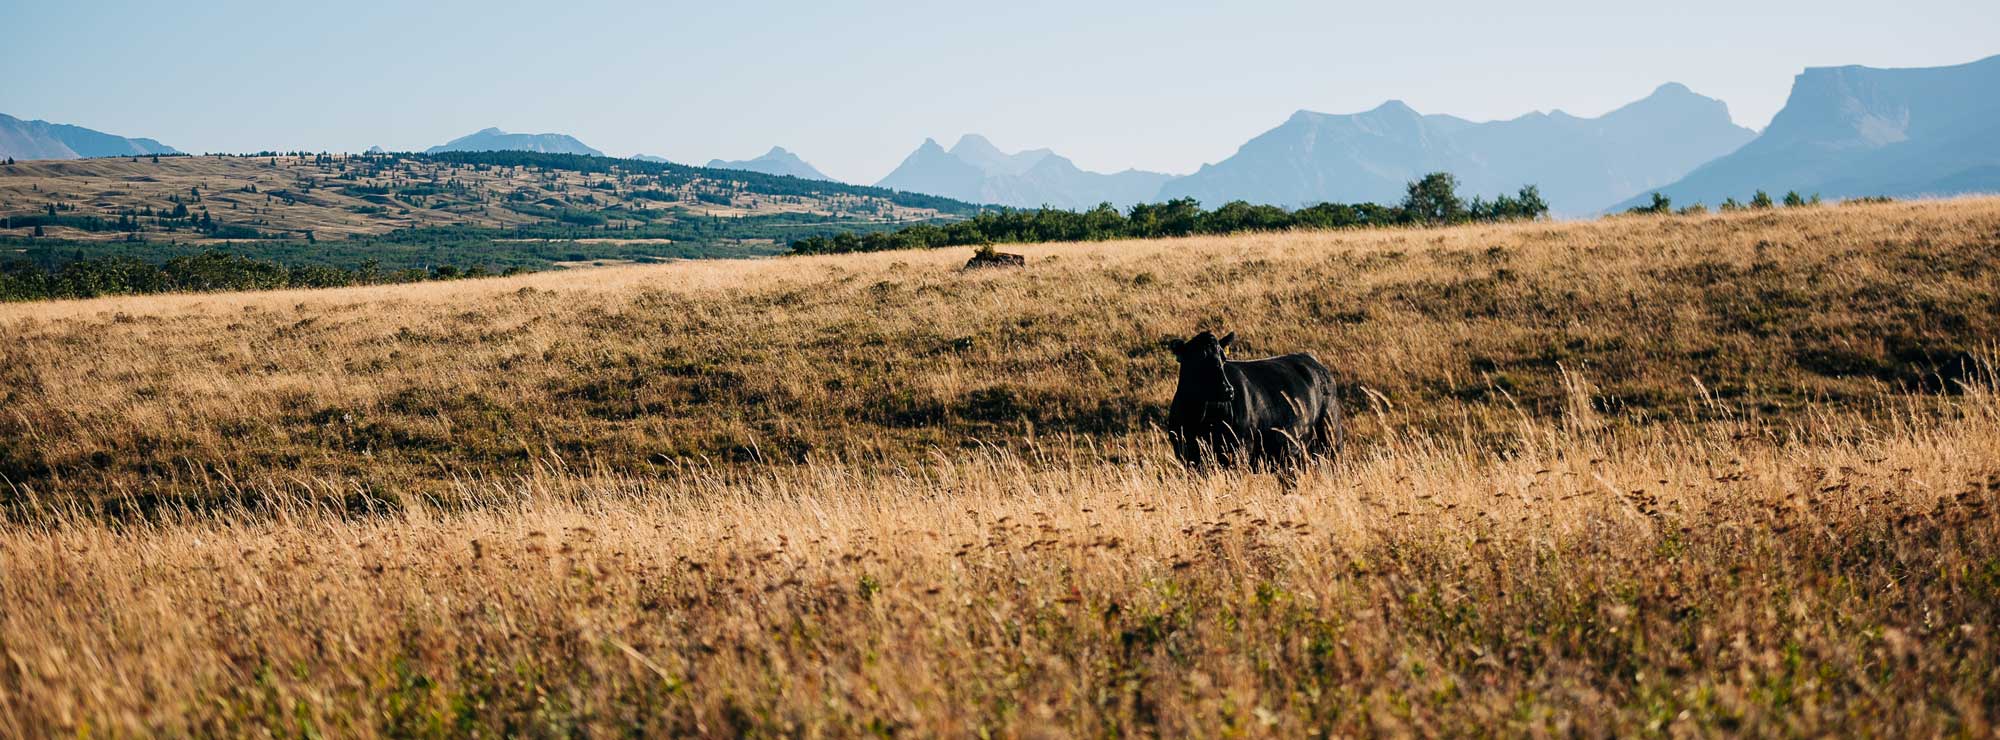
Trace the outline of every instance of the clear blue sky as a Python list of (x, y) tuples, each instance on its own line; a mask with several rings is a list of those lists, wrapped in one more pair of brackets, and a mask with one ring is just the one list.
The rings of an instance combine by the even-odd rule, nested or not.
[(874, 182), (928, 135), (948, 145), (962, 132), (981, 132), (1007, 150), (1049, 146), (1091, 169), (1143, 168), (1182, 172), (1219, 159), (1298, 109), (1352, 113), (1398, 97), (1419, 110), (1487, 119), (1556, 108), (1593, 116), (1675, 80), (1728, 103), (1738, 123), (1761, 128), (1782, 104), (1794, 74), (1808, 65), (1928, 66), (1960, 63), (2000, 53), (2000, 5), (1993, 0), (1763, 0), (1485, 2), (987, 2), (978, 4), (825, 2), (304, 2), (0, 0), (0, 112), (155, 138), (187, 151), (420, 149), (490, 125), (511, 131), (568, 133), (615, 156), (643, 152), (698, 164), (712, 157), (747, 158), (781, 143), (842, 180)]

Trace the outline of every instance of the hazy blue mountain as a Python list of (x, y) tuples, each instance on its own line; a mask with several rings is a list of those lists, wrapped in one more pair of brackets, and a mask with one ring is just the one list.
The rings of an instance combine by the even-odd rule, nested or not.
[(1193, 197), (1211, 206), (1235, 200), (1293, 206), (1325, 201), (1399, 201), (1408, 182), (1432, 171), (1449, 171), (1460, 179), (1463, 191), (1491, 196), (1535, 183), (1557, 213), (1584, 214), (1679, 178), (1702, 163), (1735, 150), (1756, 134), (1733, 123), (1723, 102), (1702, 96), (1671, 82), (1642, 99), (1593, 119), (1560, 112), (1534, 113), (1503, 121), (1477, 122), (1446, 115), (1422, 115), (1400, 101), (1390, 101), (1368, 112), (1340, 115), (1301, 111), (1279, 126), (1252, 139), (1229, 158), (1163, 185), (1159, 198)]
[[(1712, 206), (1730, 196), (1745, 201), (1758, 188), (1776, 194), (1791, 190), (1828, 197), (1937, 195), (2000, 191), (2000, 55), (1967, 64), (1932, 68), (1881, 69), (1858, 66), (1809, 68), (1795, 78), (1788, 101), (1761, 135), (1730, 155), (1708, 163), (1659, 191), (1680, 204), (1703, 202)], [(1644, 193), (1616, 208), (1628, 207), (1649, 196)]]
[(368, 148), (363, 154), (376, 155), (388, 153), (383, 147), (376, 145)]
[(781, 147), (774, 146), (765, 154), (753, 159), (730, 161), (718, 159), (711, 159), (706, 166), (710, 168), (739, 170), (797, 177), (803, 179), (830, 181), (834, 180), (797, 156)]
[(1107, 201), (1120, 206), (1152, 200), (1171, 175), (1134, 170), (1106, 174), (1081, 170), (1071, 161), (1045, 148), (1007, 154), (980, 135), (966, 134), (948, 151), (929, 138), (877, 186), (949, 197), (970, 202), (1025, 207), (1051, 206), (1082, 210)]
[(1248, 141), (1233, 156), (1163, 185), (1160, 200), (1191, 196), (1211, 206), (1235, 200), (1294, 206), (1326, 201), (1349, 202), (1371, 201), (1389, 202), (1400, 198), (1405, 183), (1430, 171), (1449, 170), (1466, 179), (1472, 158), (1410, 107), (1400, 101), (1390, 101), (1370, 111), (1340, 116), (1300, 110), (1279, 126)]
[(1060, 208), (1081, 210), (1108, 202), (1120, 207), (1154, 200), (1162, 185), (1174, 177), (1168, 174), (1130, 169), (1116, 173), (1099, 173), (1082, 170), (1064, 156), (1049, 154), (1018, 175), (999, 175), (987, 177), (982, 184), (981, 196), (977, 201), (1024, 207), (1048, 205)]
[(177, 150), (152, 139), (122, 137), (68, 124), (57, 124), (39, 120), (24, 120), (0, 113), (0, 157), (11, 157), (18, 160), (53, 159), (160, 154), (178, 154)]
[(983, 136), (976, 134), (964, 134), (948, 153), (990, 174), (1005, 175), (1022, 175), (1046, 158), (1054, 154), (1051, 150), (1044, 148), (1010, 154), (1003, 152)]
[(603, 156), (603, 152), (590, 147), (567, 135), (550, 133), (536, 134), (508, 133), (496, 128), (489, 128), (455, 139), (444, 144), (427, 149), (425, 153), (436, 153), (450, 151), (522, 151)]
[(638, 153), (631, 156), (630, 158), (635, 160), (653, 163), (671, 163), (671, 160), (666, 158), (642, 153)]
[(982, 182), (987, 175), (984, 169), (946, 151), (933, 139), (928, 138), (894, 170), (877, 183), (877, 187), (948, 197), (959, 200), (978, 203)]

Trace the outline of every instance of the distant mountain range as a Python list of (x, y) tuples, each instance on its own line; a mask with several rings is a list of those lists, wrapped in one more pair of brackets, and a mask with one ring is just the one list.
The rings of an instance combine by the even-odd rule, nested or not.
[(876, 186), (939, 195), (965, 201), (1021, 207), (1051, 206), (1070, 209), (1086, 209), (1106, 201), (1122, 207), (1152, 200), (1172, 175), (1134, 170), (1108, 174), (1081, 170), (1071, 161), (1045, 148), (1006, 154), (980, 135), (966, 134), (948, 151), (929, 138)]
[(40, 120), (24, 120), (0, 113), (0, 157), (9, 157), (20, 160), (71, 159), (95, 157), (164, 154), (179, 154), (178, 150), (149, 138), (126, 138), (73, 125), (52, 123)]
[(707, 164), (707, 168), (739, 170), (795, 177), (806, 179), (830, 181), (834, 180), (791, 152), (781, 147), (774, 146), (765, 154), (750, 160), (731, 160), (712, 159)]
[(1535, 184), (1557, 213), (1586, 214), (1679, 178), (1701, 164), (1740, 147), (1755, 136), (1755, 131), (1733, 124), (1723, 102), (1699, 95), (1679, 84), (1669, 82), (1642, 99), (1596, 118), (1582, 118), (1559, 111), (1530, 114), (1504, 121), (1475, 122), (1453, 116), (1421, 114), (1400, 101), (1390, 101), (1368, 112), (1343, 115), (1299, 111), (1284, 123), (1244, 144), (1235, 155), (1163, 186), (1159, 198), (1193, 197), (1211, 205), (1236, 200), (1292, 206), (1321, 202), (1395, 202), (1403, 196), (1406, 183), (1434, 170), (1454, 173), (1465, 192), (1490, 196)]
[[(1457, 175), (1464, 193), (1491, 196), (1536, 184), (1557, 215), (1579, 216), (1624, 209), (1659, 191), (1681, 205), (1746, 198), (1757, 189), (1838, 197), (2000, 191), (2000, 55), (1959, 66), (1886, 70), (1857, 66), (1809, 68), (1797, 77), (1786, 105), (1762, 134), (1733, 123), (1726, 104), (1670, 82), (1632, 103), (1591, 119), (1558, 110), (1487, 123), (1417, 111), (1394, 99), (1360, 114), (1328, 114), (1302, 110), (1242, 145), (1232, 156), (1183, 176), (1137, 170), (1109, 173), (1086, 171), (1050, 149), (1005, 152), (978, 134), (965, 134), (949, 150), (928, 138), (876, 186), (982, 204), (1086, 209), (1107, 201), (1119, 207), (1190, 196), (1211, 207), (1235, 200), (1295, 207), (1325, 201), (1394, 203), (1402, 198), (1407, 183), (1433, 171)], [(0, 113), (0, 156), (25, 160), (179, 153), (153, 139), (120, 137), (72, 125), (22, 120)], [(603, 156), (602, 152), (562, 133), (522, 134), (488, 128), (425, 151), (522, 151)], [(775, 147), (753, 160), (709, 160), (707, 167), (835, 181), (791, 152)], [(667, 159), (641, 154), (632, 159), (663, 164)]]
[[(1969, 192), (2000, 192), (2000, 55), (1967, 64), (1928, 68), (1881, 69), (1858, 66), (1809, 68), (1796, 77), (1787, 103), (1761, 135), (1735, 152), (1699, 167), (1685, 177), (1657, 190), (1679, 205), (1705, 202), (1712, 206), (1731, 196), (1745, 202), (1754, 191), (1816, 193), (1826, 197), (1944, 195)], [(1613, 208), (1633, 206), (1650, 196), (1642, 194)]]
[(949, 150), (928, 139), (877, 186), (1018, 207), (1088, 208), (1105, 201), (1121, 206), (1190, 196), (1211, 206), (1237, 200), (1293, 207), (1321, 202), (1397, 202), (1407, 183), (1433, 171), (1448, 171), (1458, 177), (1465, 192), (1492, 196), (1534, 183), (1559, 214), (1584, 215), (1672, 181), (1753, 139), (1755, 131), (1733, 124), (1723, 103), (1671, 82), (1642, 99), (1594, 119), (1556, 111), (1491, 122), (1475, 122), (1453, 116), (1420, 114), (1398, 100), (1369, 111), (1344, 115), (1299, 111), (1284, 123), (1246, 142), (1233, 156), (1184, 177), (1136, 170), (1110, 174), (1085, 171), (1045, 148), (1007, 154), (979, 135), (965, 135)]
[(427, 149), (425, 153), (435, 153), (451, 151), (522, 151), (603, 156), (603, 152), (588, 146), (568, 135), (551, 133), (535, 134), (511, 133), (495, 128), (488, 128)]

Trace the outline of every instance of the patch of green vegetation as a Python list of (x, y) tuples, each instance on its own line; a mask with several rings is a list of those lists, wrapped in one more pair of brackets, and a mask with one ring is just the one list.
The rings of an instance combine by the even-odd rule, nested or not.
[[(560, 210), (552, 221), (509, 229), (448, 226), (407, 229), (349, 240), (275, 239), (248, 227), (222, 224), (214, 229), (215, 237), (246, 240), (223, 245), (150, 241), (93, 242), (37, 238), (0, 238), (0, 300), (33, 300), (171, 291), (228, 290), (368, 284), (552, 269), (562, 262), (609, 261), (655, 262), (664, 260), (771, 256), (783, 252), (785, 240), (837, 223), (864, 234), (895, 227), (858, 218), (791, 213), (726, 218), (692, 215), (675, 208), (670, 216), (609, 208), (602, 211)], [(225, 264), (244, 271), (237, 279), (191, 284), (172, 277), (168, 262), (214, 254), (209, 270)], [(307, 281), (272, 281), (264, 276), (280, 271), (312, 276)]]
[(1537, 219), (1546, 215), (1549, 208), (1534, 185), (1524, 186), (1517, 194), (1463, 199), (1456, 193), (1458, 182), (1450, 173), (1438, 172), (1409, 183), (1406, 197), (1399, 205), (1322, 203), (1297, 210), (1236, 200), (1209, 211), (1189, 197), (1156, 204), (1139, 204), (1122, 213), (1109, 202), (1083, 212), (1049, 208), (1034, 210), (992, 209), (949, 224), (921, 224), (889, 232), (844, 231), (808, 237), (791, 243), (793, 254), (851, 253), (951, 246), (1170, 237), (1309, 229), (1474, 223)]

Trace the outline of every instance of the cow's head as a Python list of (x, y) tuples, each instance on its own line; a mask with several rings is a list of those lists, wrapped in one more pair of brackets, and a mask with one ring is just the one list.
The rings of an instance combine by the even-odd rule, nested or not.
[(1236, 390), (1224, 371), (1227, 349), (1235, 340), (1233, 332), (1217, 337), (1212, 332), (1202, 331), (1189, 340), (1173, 339), (1166, 345), (1174, 352), (1181, 366), (1180, 382), (1174, 405), (1186, 411), (1200, 410), (1200, 418), (1206, 420), (1216, 418), (1235, 398)]

